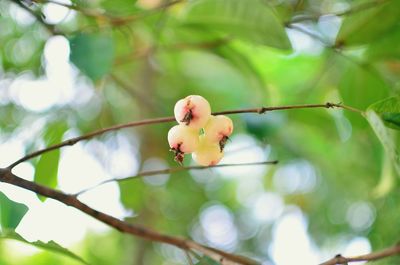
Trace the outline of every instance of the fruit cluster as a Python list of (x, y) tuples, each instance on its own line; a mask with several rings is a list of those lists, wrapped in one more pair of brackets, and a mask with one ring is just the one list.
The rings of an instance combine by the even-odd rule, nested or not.
[(215, 116), (211, 115), (211, 108), (209, 102), (203, 97), (196, 95), (192, 95), (178, 101), (174, 108), (174, 112), (175, 118), (179, 124), (171, 128), (168, 133), (168, 139), (170, 150), (174, 152), (176, 161), (182, 163), (185, 154), (192, 153), (192, 158), (199, 164), (203, 166), (208, 166), (217, 164), (223, 158), (223, 150), (226, 143), (233, 131), (233, 124), (231, 119), (223, 115), (219, 115)]

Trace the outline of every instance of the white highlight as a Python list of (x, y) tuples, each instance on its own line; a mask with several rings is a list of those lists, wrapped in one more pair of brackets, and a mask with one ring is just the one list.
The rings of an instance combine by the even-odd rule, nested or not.
[(203, 229), (203, 233), (206, 239), (210, 245), (219, 248), (227, 250), (232, 250), (236, 246), (238, 237), (236, 228), (233, 221), (233, 217), (229, 210), (225, 207), (221, 205), (213, 205), (201, 211), (200, 218), (200, 224)]
[(69, 44), (65, 37), (60, 36), (56, 36), (50, 38), (47, 42), (44, 51), (46, 73), (46, 77), (39, 79), (35, 79), (31, 74), (20, 75), (10, 86), (10, 93), (13, 100), (16, 104), (20, 105), (30, 111), (41, 112), (48, 110), (57, 105), (61, 105), (69, 102), (74, 98), (75, 94), (74, 84), (73, 80), (74, 76), (70, 65), (68, 61), (69, 53)]
[[(231, 164), (246, 163), (264, 161), (267, 159), (267, 155), (262, 148), (258, 146), (258, 144), (255, 139), (249, 136), (245, 135), (234, 135), (231, 139), (227, 144), (225, 150), (225, 155), (219, 164)], [(234, 167), (216, 168), (215, 170), (224, 177), (229, 178), (247, 179), (248, 177), (255, 178), (264, 176), (267, 170), (267, 166), (236, 166)]]
[[(71, 20), (75, 14), (75, 12), (64, 6), (52, 3), (48, 3), (43, 6), (43, 13), (45, 16), (45, 21), (50, 24), (57, 24), (62, 22)], [(67, 0), (57, 0), (57, 2), (65, 4), (71, 4), (71, 1)]]
[[(352, 256), (357, 256), (365, 254), (367, 254), (372, 251), (371, 250), (371, 245), (368, 239), (364, 237), (356, 237), (350, 241), (346, 247), (345, 251), (343, 252), (343, 256), (349, 257)], [(367, 262), (358, 262), (357, 265), (361, 264), (365, 264)]]
[(287, 265), (298, 264), (300, 260), (302, 264), (318, 264), (318, 257), (317, 252), (310, 239), (307, 232), (307, 220), (298, 208), (294, 208), (289, 211), (274, 225), (273, 232), (273, 242), (270, 248), (270, 254), (277, 265)]

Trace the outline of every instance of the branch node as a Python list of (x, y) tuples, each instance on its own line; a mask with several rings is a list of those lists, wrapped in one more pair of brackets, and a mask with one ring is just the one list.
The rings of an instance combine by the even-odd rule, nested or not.
[(326, 104), (326, 108), (333, 108), (338, 106), (340, 104), (336, 104), (328, 102)]
[(263, 107), (257, 110), (258, 115), (259, 114), (264, 114), (267, 110), (267, 108)]

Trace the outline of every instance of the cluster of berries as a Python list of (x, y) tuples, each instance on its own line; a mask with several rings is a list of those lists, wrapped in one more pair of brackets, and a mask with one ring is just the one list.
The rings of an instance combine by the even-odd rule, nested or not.
[(199, 165), (208, 166), (217, 164), (223, 158), (223, 150), (226, 143), (233, 131), (233, 124), (231, 119), (223, 115), (219, 115), (215, 116), (211, 115), (211, 108), (209, 102), (203, 97), (196, 95), (192, 95), (178, 101), (175, 106), (174, 111), (175, 118), (179, 124), (171, 128), (168, 133), (168, 140), (170, 148), (175, 154), (175, 160), (181, 164), (185, 154), (192, 153), (192, 157)]

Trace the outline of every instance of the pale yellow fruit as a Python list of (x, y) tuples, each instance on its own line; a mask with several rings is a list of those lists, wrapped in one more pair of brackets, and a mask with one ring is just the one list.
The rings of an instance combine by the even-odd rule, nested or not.
[(224, 154), (220, 149), (219, 143), (215, 143), (207, 141), (207, 140), (203, 135), (202, 137), (201, 135), (199, 144), (197, 149), (192, 153), (192, 157), (195, 162), (200, 165), (205, 166), (217, 165), (222, 158)]

